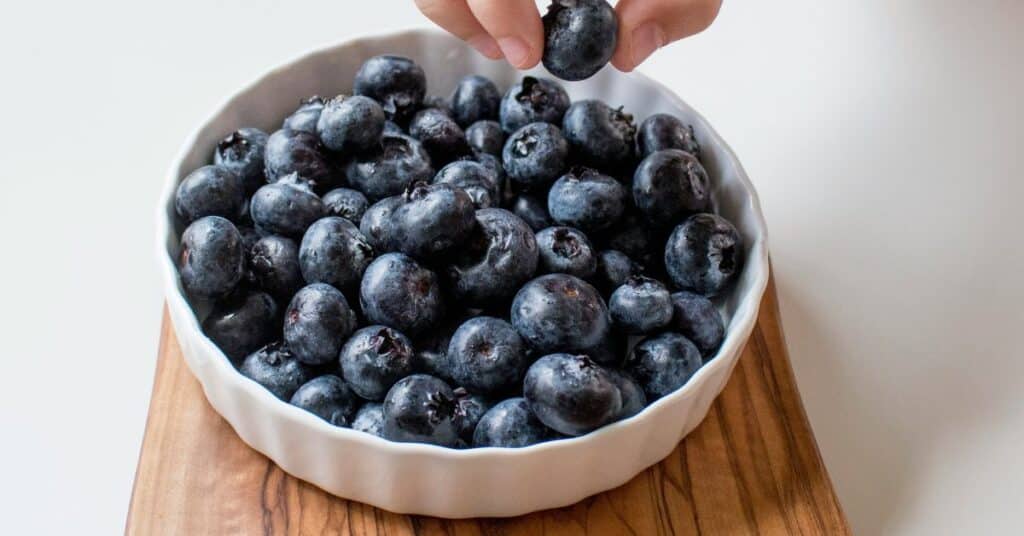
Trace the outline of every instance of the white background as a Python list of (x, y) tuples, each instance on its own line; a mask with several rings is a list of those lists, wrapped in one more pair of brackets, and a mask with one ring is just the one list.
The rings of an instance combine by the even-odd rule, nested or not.
[[(1019, 530), (1024, 434), (1024, 352), (1018, 342), (1024, 323), (1024, 249), (1020, 210), (1024, 190), (1024, 3), (1011, 0), (967, 2), (865, 0), (844, 2), (727, 0), (718, 21), (707, 33), (660, 52), (641, 69), (668, 84), (706, 116), (734, 148), (763, 196), (785, 325), (798, 382), (821, 449), (853, 528), (860, 534), (1012, 533)], [(179, 1), (158, 3), (105, 1), (21, 2), (5, 8), (0, 20), (0, 353), (0, 496), (6, 533), (112, 534), (122, 530), (145, 419), (157, 344), (161, 302), (153, 255), (153, 210), (163, 173), (186, 134), (226, 96), (267, 69), (312, 47), (345, 39), (347, 35), (427, 24), (408, 1), (366, 2)]]

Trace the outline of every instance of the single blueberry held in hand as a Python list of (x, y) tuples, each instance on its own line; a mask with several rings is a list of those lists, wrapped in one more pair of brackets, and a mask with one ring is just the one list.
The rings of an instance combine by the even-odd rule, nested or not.
[(316, 131), (325, 147), (334, 151), (346, 151), (358, 152), (368, 150), (378, 145), (383, 131), (385, 118), (383, 110), (378, 103), (371, 98), (359, 95), (350, 96), (341, 95), (332, 99), (325, 104), (317, 122)]
[(452, 336), (447, 354), (453, 381), (472, 392), (488, 395), (494, 395), (513, 390), (520, 382), (528, 364), (526, 345), (511, 324), (498, 318), (479, 316), (471, 319), (462, 324)]
[(430, 156), (432, 163), (436, 166), (445, 164), (470, 153), (470, 149), (464, 131), (451, 117), (436, 108), (428, 108), (417, 112), (409, 125), (409, 132), (411, 136), (419, 140)]
[(242, 278), (245, 258), (240, 234), (235, 226), (229, 220), (216, 216), (206, 216), (195, 221), (187, 227), (182, 236), (178, 265), (182, 286), (191, 295), (206, 298), (213, 298), (225, 295), (232, 291)]
[(308, 227), (324, 215), (325, 209), (321, 200), (298, 176), (293, 174), (274, 183), (263, 186), (253, 196), (250, 203), (251, 216), (258, 229), (266, 233), (277, 234), (298, 239), (302, 237)]
[(230, 134), (217, 144), (214, 154), (214, 164), (231, 171), (238, 175), (242, 182), (247, 195), (250, 195), (266, 182), (266, 178), (264, 170), (264, 154), (268, 138), (268, 134), (256, 128), (242, 128)]
[(499, 113), (501, 125), (505, 132), (510, 134), (531, 123), (540, 122), (545, 122), (557, 125), (561, 125), (563, 117), (570, 104), (569, 96), (561, 85), (557, 82), (549, 79), (526, 76), (518, 83), (509, 88), (501, 101)]
[(283, 122), (282, 129), (307, 132), (312, 134), (316, 134), (316, 126), (324, 105), (324, 99), (319, 96), (313, 96), (301, 101), (300, 106), (290, 115)]
[(514, 132), (507, 140), (503, 149), (503, 161), (504, 169), (508, 177), (526, 189), (540, 189), (547, 186), (561, 175), (566, 167), (569, 154), (569, 146), (558, 127), (551, 124), (538, 122), (529, 124)]
[(289, 400), (298, 389), (313, 377), (312, 369), (295, 358), (288, 347), (284, 343), (274, 342), (249, 355), (243, 362), (239, 368), (239, 372), (244, 376), (256, 382), (268, 390), (278, 398), (285, 401)]
[(589, 78), (607, 64), (616, 49), (618, 28), (618, 20), (615, 10), (604, 0), (553, 0), (543, 18), (545, 38), (543, 64), (554, 75), (565, 80), (576, 81)]
[(449, 184), (464, 191), (471, 199), (475, 208), (480, 209), (500, 206), (500, 188), (499, 179), (493, 169), (478, 162), (467, 160), (458, 160), (448, 164), (437, 173), (433, 182), (437, 184)]
[(283, 304), (288, 303), (296, 292), (306, 284), (300, 270), (298, 255), (299, 249), (297, 243), (292, 239), (275, 235), (269, 235), (258, 240), (249, 251), (249, 270), (256, 285), (276, 298)]
[(294, 173), (318, 188), (330, 188), (337, 180), (336, 173), (316, 134), (304, 131), (282, 129), (271, 134), (267, 141), (264, 157), (267, 179), (272, 182)]
[(473, 447), (496, 447), (519, 448), (543, 442), (549, 440), (553, 434), (537, 417), (531, 409), (525, 398), (518, 397), (505, 400), (494, 406), (483, 415), (477, 424), (473, 437)]
[(396, 208), (404, 203), (403, 197), (399, 195), (382, 199), (369, 207), (361, 219), (359, 225), (360, 230), (375, 251), (385, 251), (392, 235), (391, 214)]
[(666, 244), (664, 260), (668, 273), (676, 287), (682, 290), (691, 290), (706, 297), (713, 297), (724, 291), (736, 278), (740, 272), (743, 262), (743, 240), (733, 225), (722, 217), (712, 214), (703, 213), (693, 215), (673, 231)]
[(358, 410), (351, 424), (352, 429), (380, 437), (383, 437), (383, 404), (378, 402), (367, 402)]
[(443, 318), (444, 308), (442, 295), (436, 274), (420, 265), (413, 258), (397, 253), (387, 253), (375, 259), (365, 271), (360, 288), (360, 302), (364, 316), (370, 322), (389, 326), (414, 337), (425, 331), (437, 326)]
[(500, 158), (505, 141), (505, 133), (501, 128), (500, 124), (492, 120), (482, 120), (471, 124), (465, 131), (466, 139), (469, 146), (472, 151), (477, 154), (489, 154)]
[(301, 386), (290, 399), (290, 403), (309, 412), (334, 425), (344, 427), (349, 426), (355, 416), (361, 402), (356, 395), (342, 379), (334, 375), (324, 375), (315, 378)]
[(683, 386), (703, 364), (700, 352), (690, 340), (678, 333), (666, 332), (645, 339), (636, 345), (627, 360), (626, 369), (643, 388), (648, 400), (653, 401), (666, 395)]
[(398, 382), (389, 390), (384, 402), (384, 437), (392, 441), (407, 442), (418, 442), (450, 447), (455, 445), (459, 439), (456, 418), (456, 402), (454, 392), (444, 381), (428, 375), (416, 374), (407, 377)]
[(358, 95), (365, 95), (380, 102), (387, 118), (404, 125), (420, 105), (426, 93), (426, 79), (423, 69), (407, 57), (388, 55), (382, 55), (368, 59), (361, 67), (354, 78), (354, 92)]
[(353, 289), (360, 281), (363, 273), (374, 257), (374, 250), (356, 226), (348, 220), (335, 216), (329, 216), (316, 221), (310, 226), (304, 235), (299, 248), (299, 262), (303, 277), (307, 283), (323, 282), (342, 290)]
[(669, 290), (657, 280), (642, 276), (633, 276), (613, 292), (608, 303), (610, 315), (614, 325), (624, 333), (633, 335), (648, 334), (668, 325), (672, 317), (672, 305)]
[(546, 273), (566, 273), (584, 279), (590, 278), (595, 272), (597, 267), (597, 260), (595, 250), (587, 237), (577, 229), (561, 226), (545, 228), (536, 234), (536, 239), (539, 250), (540, 266), (542, 271)]
[(354, 157), (346, 166), (346, 175), (351, 186), (362, 192), (369, 200), (374, 201), (400, 194), (412, 183), (418, 181), (429, 181), (434, 175), (430, 157), (420, 142), (408, 136), (400, 135), (383, 135), (380, 148)]
[(336, 359), (343, 344), (356, 326), (356, 318), (343, 294), (332, 286), (322, 283), (314, 283), (303, 288), (292, 299), (285, 314), (283, 333), (285, 341), (296, 358), (305, 364), (314, 365), (326, 364)]
[(460, 126), (466, 127), (480, 120), (497, 120), (500, 103), (502, 97), (494, 83), (486, 77), (478, 75), (470, 75), (461, 79), (457, 84), (451, 98), (452, 116)]
[(636, 127), (630, 114), (623, 112), (622, 108), (612, 108), (598, 100), (581, 100), (573, 103), (566, 112), (562, 124), (562, 131), (575, 156), (587, 165), (601, 169), (616, 171), (623, 169), (633, 162)]
[(526, 372), (523, 391), (525, 399), (540, 421), (550, 428), (567, 435), (578, 436), (589, 432), (615, 420), (622, 412), (622, 400), (619, 388), (609, 372), (586, 356), (558, 353), (541, 357)]
[(280, 336), (278, 306), (272, 297), (264, 292), (252, 291), (232, 295), (216, 304), (211, 312), (202, 323), (203, 331), (233, 362), (237, 362)]
[(634, 416), (646, 407), (647, 400), (644, 392), (641, 386), (627, 373), (623, 371), (615, 369), (606, 369), (619, 389), (622, 401), (622, 409), (616, 420), (622, 420)]
[(722, 319), (713, 303), (704, 296), (688, 291), (681, 291), (672, 294), (673, 316), (671, 323), (672, 329), (684, 335), (694, 343), (705, 358), (709, 358), (715, 354), (724, 339), (725, 327)]
[(243, 182), (235, 172), (221, 166), (207, 165), (197, 169), (184, 178), (178, 186), (175, 196), (175, 211), (184, 223), (188, 224), (206, 216), (217, 216), (236, 221), (243, 212), (246, 200), (246, 193)]
[(692, 155), (677, 149), (667, 149), (653, 153), (645, 158), (635, 170), (632, 189), (635, 204), (650, 222), (657, 226), (666, 227), (676, 224), (688, 215), (705, 210), (710, 206), (710, 196), (711, 192), (707, 173), (697, 159)]
[(439, 260), (466, 241), (475, 226), (475, 210), (471, 198), (462, 190), (447, 184), (429, 184), (418, 182), (410, 185), (402, 197), (402, 203), (396, 206), (390, 214), (390, 233), (387, 250), (398, 251), (422, 260)]
[(585, 351), (603, 343), (609, 335), (609, 317), (605, 303), (595, 288), (579, 278), (565, 274), (550, 274), (533, 279), (521, 288), (514, 298), (511, 310), (511, 322), (529, 346), (539, 353), (558, 351)]
[(459, 434), (460, 438), (464, 441), (471, 444), (473, 440), (474, 432), (478, 423), (483, 416), (493, 405), (490, 400), (482, 396), (468, 393), (464, 388), (460, 387), (453, 390), (456, 397), (456, 407), (455, 411)]
[(637, 133), (637, 152), (640, 157), (644, 158), (655, 152), (666, 149), (679, 149), (691, 154), (699, 159), (701, 155), (700, 146), (696, 139), (693, 127), (685, 124), (677, 117), (667, 114), (659, 113), (649, 117), (642, 122)]
[(546, 199), (542, 200), (530, 194), (520, 194), (515, 199), (512, 210), (514, 214), (518, 216), (522, 219), (536, 232), (553, 225), (553, 222), (548, 212), (547, 208)]
[(604, 250), (599, 253), (597, 261), (596, 283), (599, 289), (605, 292), (610, 293), (624, 284), (629, 278), (643, 273), (643, 267), (623, 253), (617, 250)]
[(339, 359), (342, 375), (353, 390), (360, 396), (369, 400), (381, 400), (394, 383), (413, 372), (415, 364), (411, 342), (406, 336), (388, 327), (376, 325), (357, 330), (341, 349)]
[(628, 195), (626, 187), (615, 179), (592, 169), (578, 167), (572, 169), (556, 181), (549, 191), (547, 200), (550, 216), (559, 224), (577, 228), (588, 233), (598, 233), (611, 227), (617, 223), (625, 211)]
[(344, 218), (357, 225), (359, 225), (364, 214), (369, 207), (369, 203), (366, 197), (359, 191), (346, 188), (337, 188), (329, 192), (322, 197), (322, 203), (324, 204), (327, 214)]
[(448, 268), (448, 280), (454, 297), (457, 302), (480, 307), (512, 297), (519, 287), (533, 276), (537, 268), (539, 251), (533, 231), (520, 219), (504, 209), (483, 209), (476, 212), (477, 229), (456, 262)]

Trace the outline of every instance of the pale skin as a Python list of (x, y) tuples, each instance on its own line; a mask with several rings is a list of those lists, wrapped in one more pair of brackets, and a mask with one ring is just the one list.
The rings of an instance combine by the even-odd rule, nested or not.
[[(497, 60), (503, 58), (519, 69), (528, 69), (540, 63), (544, 42), (541, 15), (534, 0), (415, 0), (416, 5), (432, 21), (469, 44), (486, 57)], [(721, 0), (620, 0), (614, 5), (619, 18), (618, 42), (611, 63), (621, 71), (628, 72), (633, 70), (660, 48), (704, 30), (713, 22), (719, 11)]]

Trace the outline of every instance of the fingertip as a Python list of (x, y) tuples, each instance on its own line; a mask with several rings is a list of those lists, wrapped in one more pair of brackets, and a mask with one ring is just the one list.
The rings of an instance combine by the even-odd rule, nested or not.
[(481, 34), (467, 39), (467, 43), (484, 56), (492, 60), (497, 60), (502, 59), (503, 55), (502, 51), (497, 42), (489, 34)]

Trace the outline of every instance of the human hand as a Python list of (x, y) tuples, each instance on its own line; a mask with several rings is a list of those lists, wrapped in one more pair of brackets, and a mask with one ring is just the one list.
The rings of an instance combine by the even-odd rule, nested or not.
[[(485, 56), (492, 59), (504, 58), (519, 69), (528, 69), (540, 62), (544, 45), (543, 25), (536, 4), (533, 0), (415, 0), (418, 7), (429, 19), (468, 43)], [(668, 44), (700, 32), (709, 26), (718, 14), (722, 0), (619, 0), (615, 7), (619, 20), (617, 47), (610, 63), (623, 72), (632, 71), (658, 49)]]

